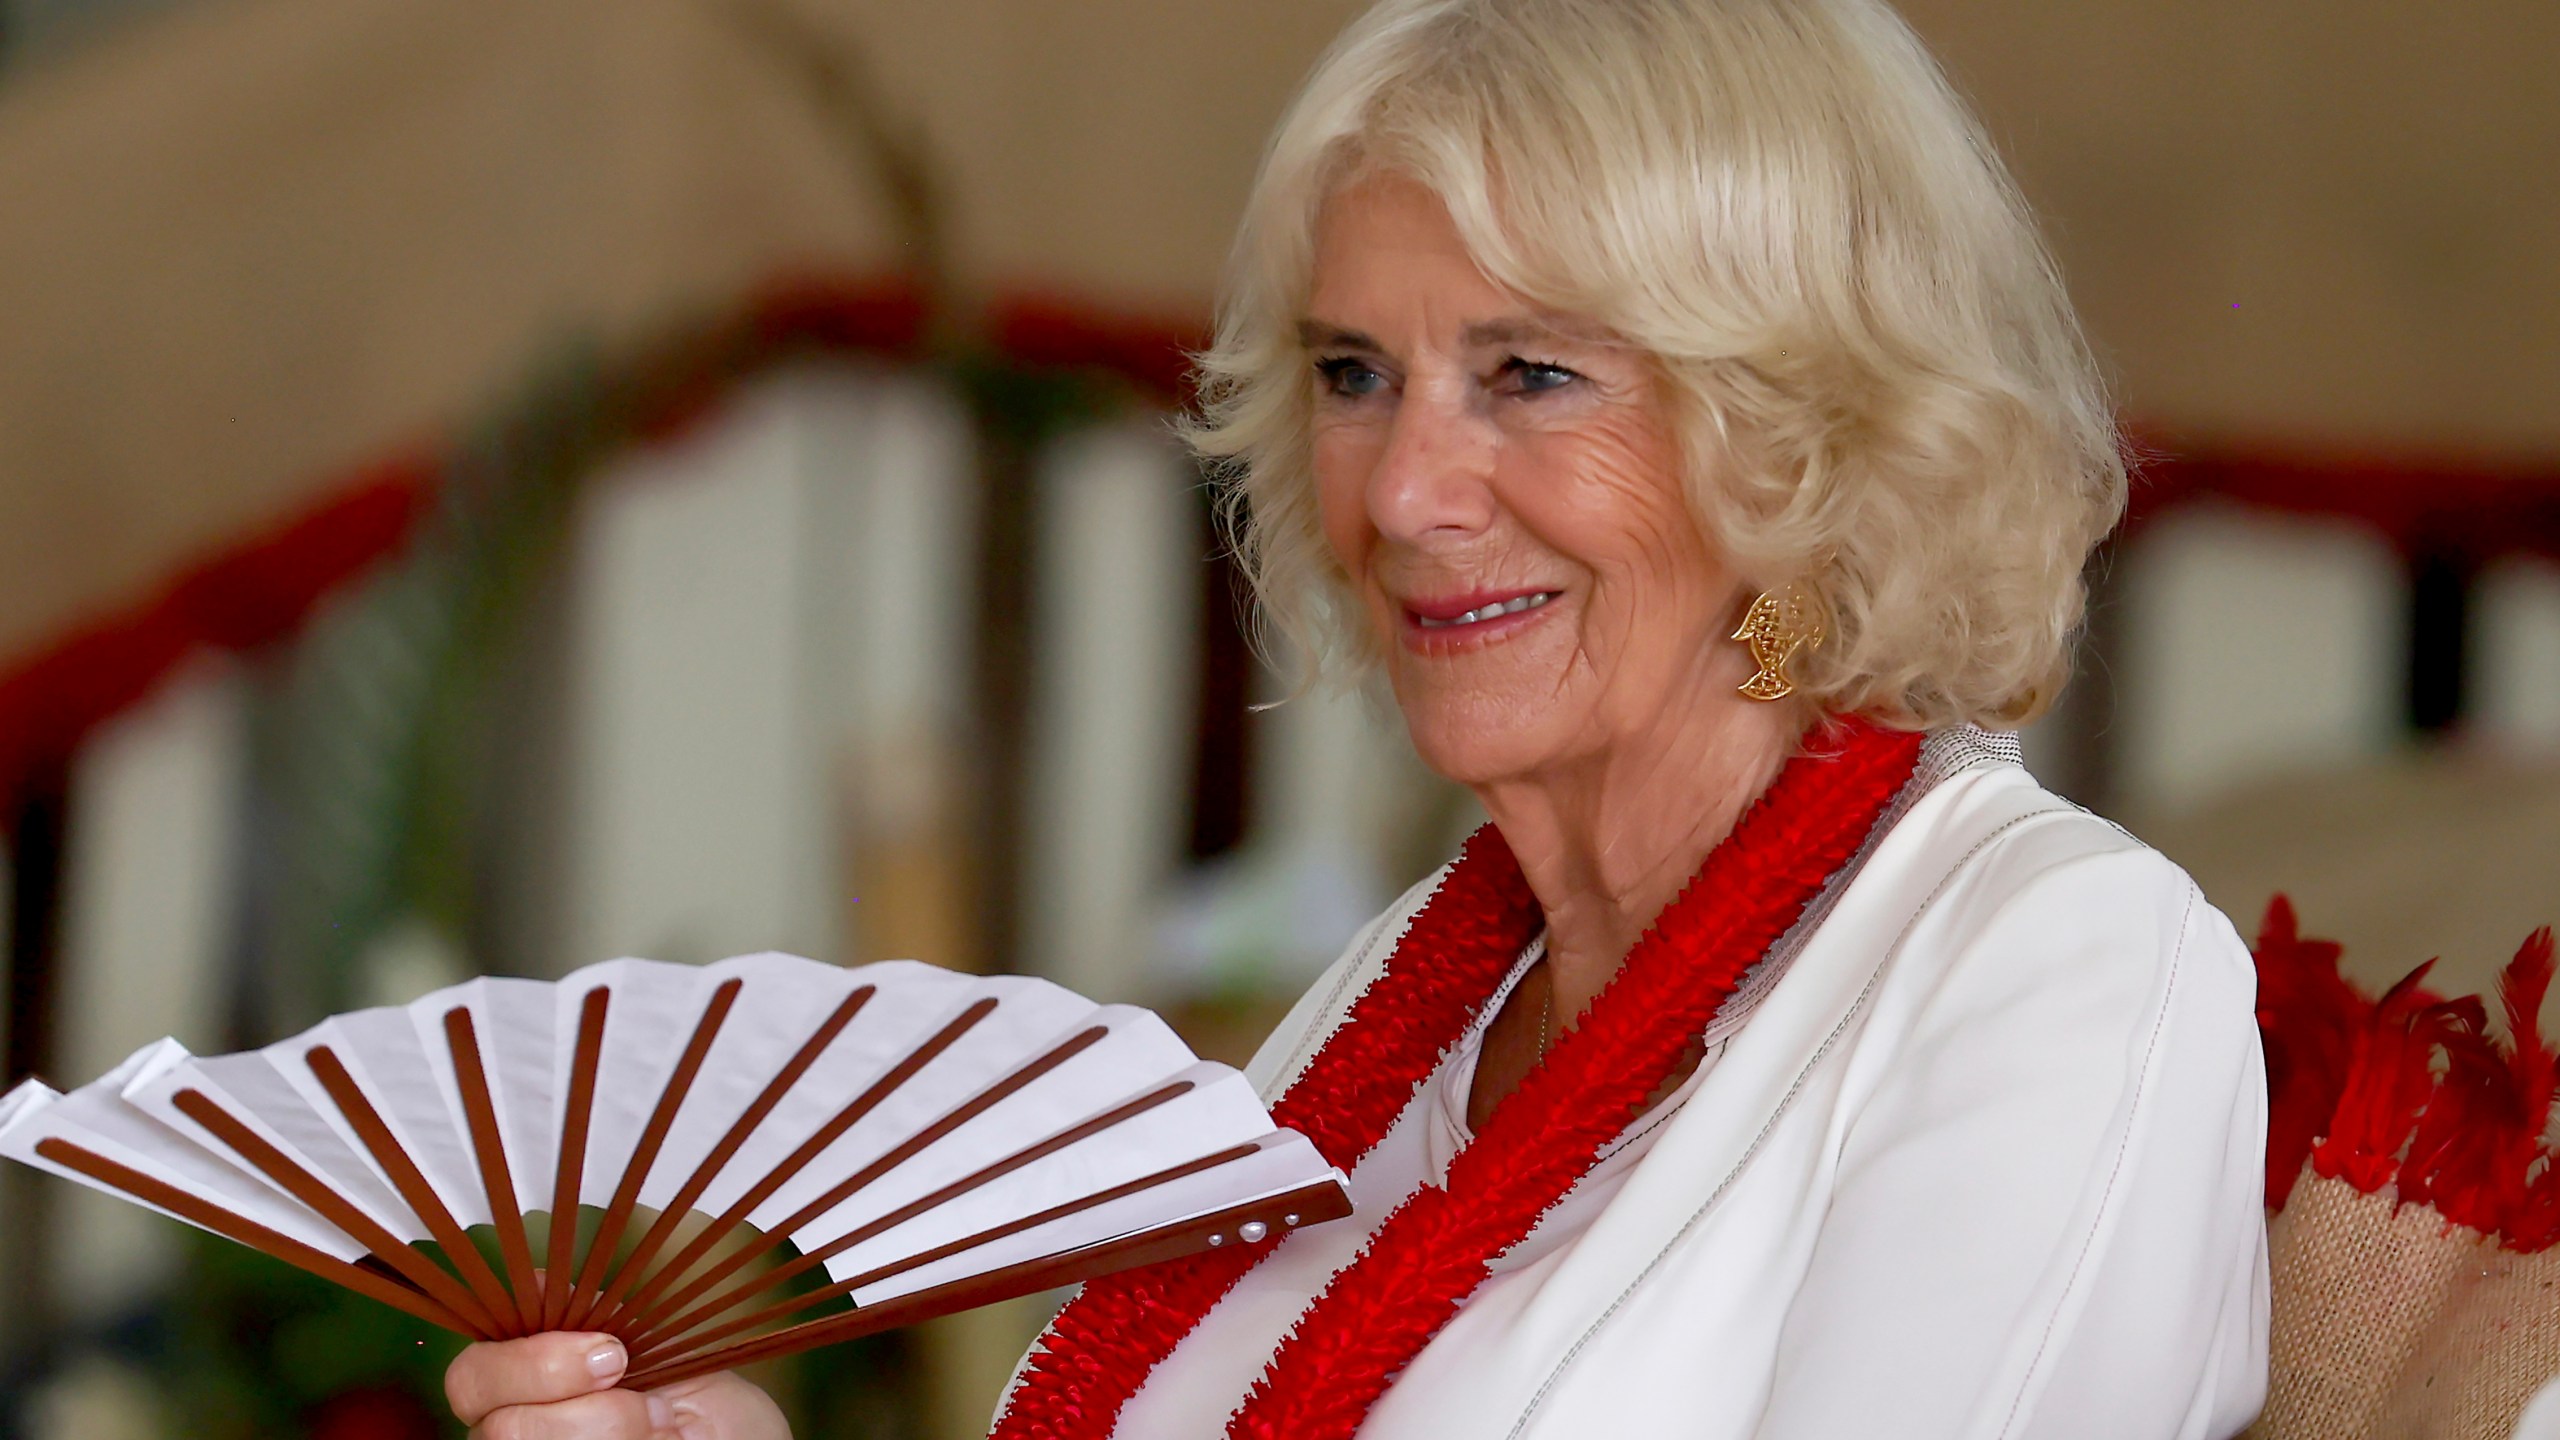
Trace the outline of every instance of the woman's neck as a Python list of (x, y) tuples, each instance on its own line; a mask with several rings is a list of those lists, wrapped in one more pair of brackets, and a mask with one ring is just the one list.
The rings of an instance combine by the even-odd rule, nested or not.
[(1728, 693), (1668, 712), (1656, 728), (1600, 748), (1594, 755), (1549, 772), (1477, 786), (1478, 797), (1511, 849), (1546, 917), (1546, 955), (1556, 1027), (1559, 1031), (1607, 985), (1630, 948), (1776, 776), (1802, 736), (1806, 715), (1799, 707), (1748, 701)]

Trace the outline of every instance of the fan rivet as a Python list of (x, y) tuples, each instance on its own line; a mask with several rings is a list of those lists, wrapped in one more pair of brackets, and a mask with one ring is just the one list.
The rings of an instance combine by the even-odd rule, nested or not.
[(1213, 1233), (1208, 1238), (1208, 1244), (1213, 1248), (1220, 1246), (1224, 1243), (1224, 1234)]
[(1268, 1233), (1268, 1227), (1262, 1222), (1257, 1220), (1244, 1223), (1239, 1229), (1238, 1234), (1240, 1239), (1247, 1243), (1257, 1243), (1264, 1239)]
[(1300, 1215), (1293, 1213), (1284, 1215), (1284, 1224), (1291, 1227), (1295, 1227), (1301, 1223)]

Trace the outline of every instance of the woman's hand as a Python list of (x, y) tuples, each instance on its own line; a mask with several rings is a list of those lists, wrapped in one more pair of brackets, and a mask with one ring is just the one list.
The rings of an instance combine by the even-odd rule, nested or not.
[(757, 1387), (727, 1372), (645, 1393), (617, 1388), (629, 1365), (624, 1346), (609, 1335), (555, 1331), (510, 1341), (473, 1344), (462, 1352), (446, 1373), (446, 1397), (474, 1440), (789, 1440), (789, 1429), (777, 1405)]

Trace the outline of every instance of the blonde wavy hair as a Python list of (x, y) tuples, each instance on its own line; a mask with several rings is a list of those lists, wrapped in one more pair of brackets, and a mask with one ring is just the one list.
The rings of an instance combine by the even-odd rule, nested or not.
[(1825, 611), (1831, 639), (1790, 668), (1811, 703), (1908, 727), (2022, 724), (2048, 707), (2067, 676), (2087, 554), (2120, 516), (2127, 481), (2110, 402), (2034, 221), (1982, 130), (1916, 37), (1881, 0), (1383, 0), (1323, 56), (1275, 134), (1246, 211), (1187, 438), (1220, 474), (1232, 536), (1262, 608), (1309, 681), (1372, 669), (1376, 645), (1320, 532), (1308, 457), (1314, 377), (1297, 331), (1311, 283), (1314, 232), (1325, 197), (1357, 175), (1392, 170), (1435, 191), (1488, 276), (1533, 305), (1599, 322), (1658, 361), (1684, 438), (1691, 499), (1705, 531), (1756, 588), (1801, 583)]

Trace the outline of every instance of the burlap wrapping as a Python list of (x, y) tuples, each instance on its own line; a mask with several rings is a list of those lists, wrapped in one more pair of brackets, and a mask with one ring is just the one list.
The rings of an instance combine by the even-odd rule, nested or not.
[(2502, 1250), (2473, 1231), (2448, 1226), (2431, 1208), (2397, 1207), (2388, 1196), (2362, 1194), (2348, 1184), (2306, 1173), (2270, 1227), (2273, 1302), (2269, 1398), (2247, 1436), (2254, 1440), (2507, 1440), (2531, 1394), (2560, 1372), (2560, 1250), (2525, 1256)]

